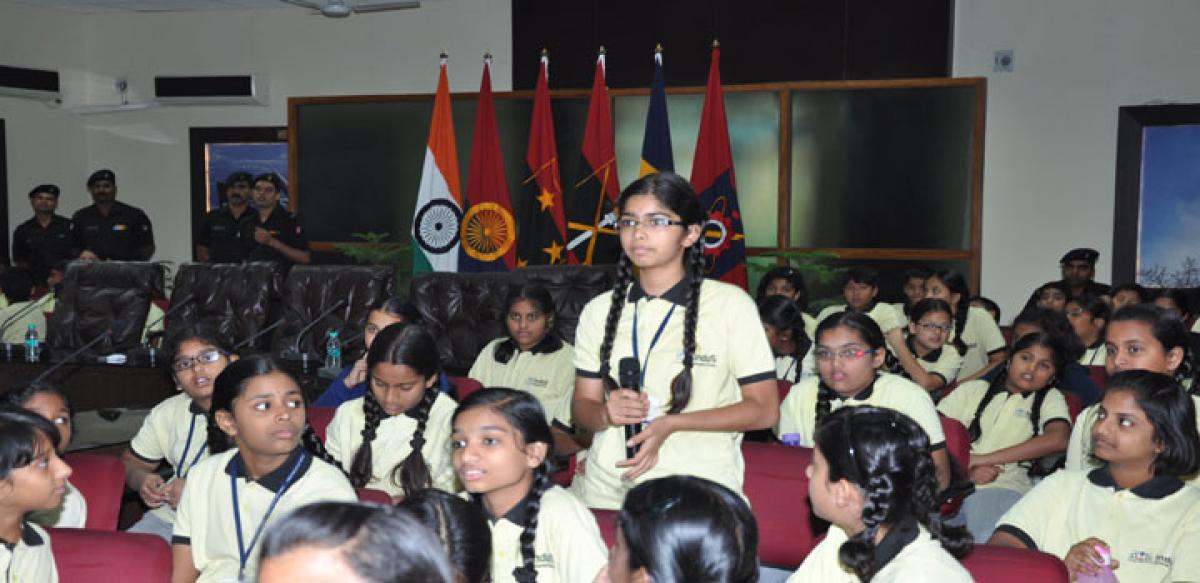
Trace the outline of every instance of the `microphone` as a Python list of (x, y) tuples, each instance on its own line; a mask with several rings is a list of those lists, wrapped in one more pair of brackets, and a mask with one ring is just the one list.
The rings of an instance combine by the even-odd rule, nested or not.
[(162, 322), (169, 316), (175, 313), (180, 308), (196, 299), (196, 295), (190, 295), (171, 305), (169, 309), (165, 311), (163, 315), (151, 323), (144, 326), (145, 329), (150, 329)]
[(65, 365), (73, 361), (84, 352), (104, 340), (111, 337), (113, 333), (112, 328), (109, 328), (60, 361), (38, 375), (30, 384), (36, 384), (48, 377), (53, 373)]
[[(641, 392), (641, 374), (639, 362), (636, 357), (626, 357), (619, 360), (619, 386)], [(626, 442), (640, 433), (643, 427), (641, 423), (635, 423), (624, 426)], [(627, 446), (626, 447), (627, 458), (633, 458), (637, 453), (640, 446)]]
[(250, 344), (264, 335), (285, 323), (286, 319), (281, 317), (280, 319), (254, 334), (250, 336), (233, 346), (235, 352), (242, 348)]
[(314, 327), (326, 317), (345, 306), (349, 301), (343, 298), (335, 303), (329, 308), (322, 312), (314, 318), (302, 328), (295, 338), (290, 351), (294, 354), (300, 354), (300, 343), (304, 335)]
[(4, 334), (11, 325), (15, 323), (20, 319), (45, 303), (46, 299), (53, 296), (47, 294), (37, 300), (30, 302), (27, 306), (5, 319), (3, 323), (0, 323), (0, 339)]

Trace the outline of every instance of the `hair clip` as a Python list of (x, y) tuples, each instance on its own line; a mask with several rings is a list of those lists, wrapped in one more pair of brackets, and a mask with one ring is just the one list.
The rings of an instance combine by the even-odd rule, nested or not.
[(648, 510), (648, 514), (649, 514), (655, 517), (660, 517), (666, 514), (670, 509), (679, 504), (682, 500), (680, 496), (676, 495), (659, 502)]

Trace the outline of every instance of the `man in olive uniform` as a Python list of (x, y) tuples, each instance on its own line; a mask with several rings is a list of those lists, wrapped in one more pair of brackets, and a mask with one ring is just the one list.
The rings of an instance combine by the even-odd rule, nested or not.
[(295, 263), (308, 264), (311, 259), (308, 243), (299, 223), (291, 213), (279, 206), (280, 192), (284, 189), (283, 180), (273, 173), (266, 173), (255, 177), (252, 196), (256, 212), (250, 215), (242, 221), (242, 237), (247, 246), (247, 261), (272, 261), (287, 265)]
[(199, 262), (222, 263), (241, 263), (245, 259), (248, 249), (243, 241), (240, 223), (254, 213), (249, 207), (252, 179), (250, 173), (238, 171), (230, 175), (224, 183), (226, 204), (207, 213), (203, 220), (199, 241), (196, 247), (196, 257)]
[(27, 267), (37, 286), (44, 286), (52, 268), (59, 262), (76, 258), (78, 253), (74, 246), (71, 220), (56, 213), (61, 189), (52, 184), (43, 184), (33, 188), (29, 194), (30, 203), (34, 212), (34, 216), (21, 224), (14, 230), (12, 249), (14, 263), (19, 267)]
[(114, 173), (109, 169), (95, 171), (86, 182), (94, 203), (76, 212), (72, 219), (75, 244), (80, 251), (79, 258), (88, 260), (148, 261), (155, 251), (151, 221), (141, 209), (116, 201), (117, 189)]

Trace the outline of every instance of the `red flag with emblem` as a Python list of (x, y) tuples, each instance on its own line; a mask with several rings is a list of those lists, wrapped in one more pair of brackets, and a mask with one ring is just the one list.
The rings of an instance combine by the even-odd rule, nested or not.
[(461, 245), (463, 254), (459, 262), (459, 271), (487, 271), (512, 269), (515, 265), (517, 231), (506, 182), (493, 102), (490, 74), (490, 54), (485, 60), (479, 95), (466, 198), (469, 205), (464, 212), (461, 229)]

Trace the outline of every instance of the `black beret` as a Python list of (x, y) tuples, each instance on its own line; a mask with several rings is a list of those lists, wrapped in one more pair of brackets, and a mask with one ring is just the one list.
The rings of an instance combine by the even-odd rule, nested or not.
[(230, 174), (226, 179), (224, 183), (226, 187), (240, 182), (248, 184), (252, 184), (253, 178), (250, 173), (242, 171), (237, 171)]
[(1099, 256), (1099, 252), (1093, 249), (1087, 248), (1077, 248), (1071, 250), (1064, 255), (1060, 261), (1060, 263), (1066, 263), (1070, 261), (1085, 261), (1093, 265), (1097, 262)]
[(91, 174), (87, 181), (87, 186), (90, 187), (100, 181), (107, 181), (115, 184), (115, 175), (113, 171), (108, 169), (102, 169), (96, 171)]
[(47, 193), (51, 194), (56, 198), (60, 196), (60, 189), (56, 185), (50, 184), (42, 184), (33, 188), (29, 193), (29, 199), (40, 193)]

